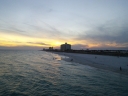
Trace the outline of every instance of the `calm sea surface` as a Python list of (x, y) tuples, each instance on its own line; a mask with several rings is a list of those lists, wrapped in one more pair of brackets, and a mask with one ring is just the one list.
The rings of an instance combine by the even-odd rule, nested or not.
[(67, 62), (60, 59), (62, 58), (68, 58), (66, 57), (55, 54), (41, 51), (0, 51), (0, 96), (128, 96), (128, 76), (121, 74), (103, 70), (72, 62)]

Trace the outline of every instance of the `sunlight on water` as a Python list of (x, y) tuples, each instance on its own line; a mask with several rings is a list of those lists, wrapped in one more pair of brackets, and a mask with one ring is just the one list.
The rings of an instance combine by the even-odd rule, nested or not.
[(60, 59), (63, 58), (69, 58), (67, 57), (62, 56), (52, 53), (51, 53), (40, 51), (0, 51), (0, 96), (54, 96), (52, 95), (60, 96), (128, 96), (128, 76), (112, 72), (99, 69), (98, 69), (84, 65), (72, 62), (67, 62)]

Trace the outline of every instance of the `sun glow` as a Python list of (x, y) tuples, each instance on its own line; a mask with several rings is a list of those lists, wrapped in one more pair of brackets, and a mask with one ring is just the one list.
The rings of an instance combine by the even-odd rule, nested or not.
[(54, 44), (55, 46), (59, 46), (64, 43), (61, 42), (55, 42)]
[(10, 47), (23, 46), (28, 46), (43, 47), (50, 47), (50, 46), (54, 47), (58, 47), (62, 44), (65, 42), (58, 40), (54, 40), (56, 39), (52, 40), (53, 39), (50, 40), (46, 38), (37, 38), (26, 36), (16, 34), (12, 34), (2, 33), (1, 31), (0, 36), (0, 46)]

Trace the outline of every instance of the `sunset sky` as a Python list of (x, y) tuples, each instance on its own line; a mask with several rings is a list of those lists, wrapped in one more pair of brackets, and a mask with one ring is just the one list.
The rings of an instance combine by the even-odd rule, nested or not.
[(52, 46), (55, 48), (59, 48), (60, 45), (66, 42), (72, 45), (72, 49), (128, 49), (128, 0), (0, 0), (0, 49), (40, 49)]

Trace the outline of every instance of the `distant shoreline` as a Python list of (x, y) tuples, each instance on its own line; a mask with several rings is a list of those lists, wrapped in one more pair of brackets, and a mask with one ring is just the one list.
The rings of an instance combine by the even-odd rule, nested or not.
[(59, 52), (72, 53), (84, 54), (88, 54), (99, 55), (104, 55), (111, 56), (124, 57), (128, 57), (128, 50), (69, 50), (63, 51), (59, 50), (55, 49), (57, 50), (51, 50), (48, 49), (44, 50), (40, 50), (42, 51), (55, 52)]

